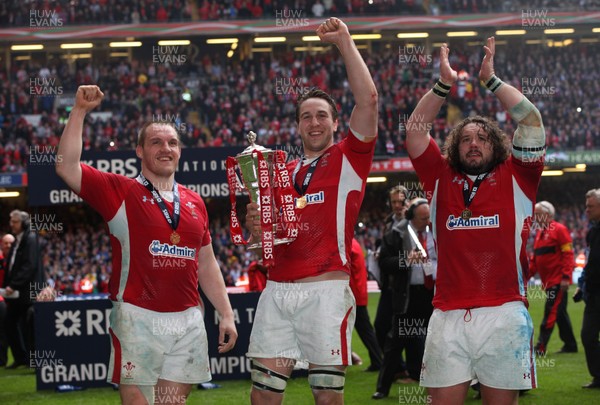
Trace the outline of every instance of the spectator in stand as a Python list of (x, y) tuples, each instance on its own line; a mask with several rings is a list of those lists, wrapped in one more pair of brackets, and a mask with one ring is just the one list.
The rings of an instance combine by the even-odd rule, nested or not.
[(316, 0), (311, 9), (312, 13), (315, 18), (319, 18), (323, 16), (325, 12), (325, 9), (323, 5), (320, 0)]
[[(29, 145), (55, 146), (67, 116), (66, 111), (54, 110), (54, 103), (47, 105), (38, 97), (30, 96), (29, 78), (49, 74), (65, 92), (74, 92), (78, 83), (104, 82), (110, 96), (102, 107), (114, 115), (108, 120), (87, 120), (84, 129), (84, 148), (96, 150), (133, 149), (135, 145), (135, 130), (143, 121), (151, 118), (160, 99), (160, 114), (180, 115), (187, 128), (181, 139), (186, 146), (235, 146), (243, 144), (245, 127), (252, 127), (258, 133), (268, 137), (269, 142), (291, 146), (295, 128), (290, 118), (275, 118), (294, 111), (295, 95), (278, 94), (274, 90), (275, 79), (284, 75), (296, 78), (307, 86), (318, 85), (342, 94), (344, 99), (351, 100), (351, 95), (344, 83), (340, 60), (336, 55), (322, 54), (314, 57), (296, 53), (279, 55), (262, 55), (233, 65), (222, 59), (205, 57), (201, 63), (169, 66), (152, 63), (151, 59), (132, 62), (108, 62), (96, 65), (77, 61), (75, 74), (70, 74), (66, 62), (50, 61), (45, 67), (34, 62), (19, 62), (6, 74), (8, 79), (0, 83), (0, 93), (5, 102), (0, 104), (0, 109), (4, 122), (0, 142), (4, 149), (0, 151), (0, 167), (6, 172), (25, 171)], [(514, 67), (507, 80), (531, 95), (533, 102), (548, 111), (547, 142), (549, 147), (564, 150), (573, 150), (584, 145), (588, 149), (600, 146), (600, 126), (595, 118), (594, 89), (584, 83), (600, 81), (600, 69), (588, 69), (583, 66), (600, 66), (600, 54), (597, 44), (582, 44), (559, 48), (534, 49), (525, 44), (512, 48), (510, 53), (499, 52), (498, 58)], [(402, 139), (392, 135), (398, 127), (398, 117), (410, 113), (417, 99), (427, 91), (430, 82), (419, 66), (394, 64), (398, 56), (389, 50), (368, 55), (376, 85), (381, 91), (379, 134), (376, 153), (406, 154)], [(497, 116), (504, 132), (513, 132), (515, 127), (492, 97), (478, 90), (476, 63), (459, 48), (467, 49), (466, 44), (457, 44), (453, 61), (463, 73), (465, 100), (460, 99), (458, 90), (451, 91), (448, 97), (451, 103), (434, 122), (431, 135), (440, 146), (460, 115), (454, 106), (460, 102), (485, 114)], [(552, 85), (552, 99), (541, 94), (546, 88), (524, 79), (535, 75), (529, 70), (532, 58), (538, 60)], [(190, 70), (197, 70), (198, 79), (208, 84), (192, 92), (193, 98), (189, 103), (181, 101), (180, 94), (171, 89), (186, 86)], [(42, 113), (40, 125), (29, 124), (20, 114)], [(201, 111), (199, 127), (188, 114), (193, 109)], [(343, 103), (341, 113), (344, 117), (351, 112), (349, 103)], [(577, 114), (568, 113), (575, 105), (582, 108)], [(218, 133), (224, 125), (232, 132)], [(565, 77), (579, 77), (583, 80), (564, 80)], [(438, 60), (434, 56), (431, 65), (436, 67)]]

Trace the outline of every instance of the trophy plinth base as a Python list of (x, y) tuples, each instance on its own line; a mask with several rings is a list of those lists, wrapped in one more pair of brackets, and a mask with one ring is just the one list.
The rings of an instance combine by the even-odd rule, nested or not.
[[(288, 244), (294, 241), (294, 239), (286, 238), (276, 238), (274, 241), (274, 245)], [(259, 242), (248, 245), (248, 249), (262, 249), (262, 242)]]

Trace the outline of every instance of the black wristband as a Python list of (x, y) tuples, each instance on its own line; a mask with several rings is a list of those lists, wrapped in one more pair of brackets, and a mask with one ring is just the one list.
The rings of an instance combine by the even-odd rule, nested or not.
[(432, 92), (437, 96), (441, 98), (446, 98), (449, 93), (451, 89), (451, 85), (448, 85), (444, 83), (443, 83), (440, 78), (436, 83), (432, 89)]
[(495, 75), (494, 75), (484, 84), (487, 89), (488, 89), (494, 93), (499, 89), (504, 82), (501, 80)]

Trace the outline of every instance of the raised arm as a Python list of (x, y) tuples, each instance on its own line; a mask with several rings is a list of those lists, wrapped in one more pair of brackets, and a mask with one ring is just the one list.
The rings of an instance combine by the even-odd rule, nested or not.
[(545, 150), (545, 132), (541, 115), (537, 108), (516, 88), (508, 84), (501, 81), (495, 74), (494, 68), (495, 38), (491, 36), (484, 47), (485, 55), (480, 69), (479, 78), (484, 85), (497, 96), (501, 103), (518, 125), (513, 137), (513, 156), (520, 160), (527, 161), (536, 161), (543, 157)]
[(234, 346), (238, 336), (234, 321), (233, 313), (226, 289), (224, 281), (213, 251), (212, 245), (208, 244), (200, 249), (198, 259), (198, 277), (200, 286), (221, 317), (219, 324), (219, 333), (218, 352), (223, 353), (231, 350)]
[(360, 139), (369, 143), (377, 134), (378, 110), (378, 94), (371, 75), (350, 34), (347, 26), (340, 19), (333, 17), (328, 19), (317, 28), (316, 32), (322, 41), (335, 44), (339, 50), (344, 61), (350, 86), (356, 103), (350, 118), (350, 128), (366, 139)]
[(449, 55), (449, 49), (447, 45), (443, 44), (440, 50), (440, 78), (434, 87), (423, 96), (413, 111), (406, 124), (406, 145), (410, 158), (418, 158), (426, 149), (430, 141), (429, 129), (439, 112), (452, 85), (456, 82), (458, 75), (450, 66), (448, 55)]
[(75, 99), (75, 105), (72, 110), (59, 142), (57, 155), (56, 172), (74, 192), (79, 193), (81, 189), (81, 185), (82, 173), (80, 165), (80, 161), (82, 149), (82, 138), (83, 124), (86, 114), (100, 104), (104, 95), (100, 90), (98, 86), (92, 85), (85, 85), (78, 88)]

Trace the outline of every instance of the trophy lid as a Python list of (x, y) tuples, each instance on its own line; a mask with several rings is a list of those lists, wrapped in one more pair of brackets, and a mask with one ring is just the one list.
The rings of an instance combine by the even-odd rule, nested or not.
[(251, 155), (254, 151), (267, 152), (271, 152), (272, 150), (264, 147), (260, 145), (255, 144), (255, 141), (257, 137), (256, 133), (253, 131), (249, 131), (246, 137), (250, 144), (246, 149), (239, 154), (237, 155), (240, 156)]

